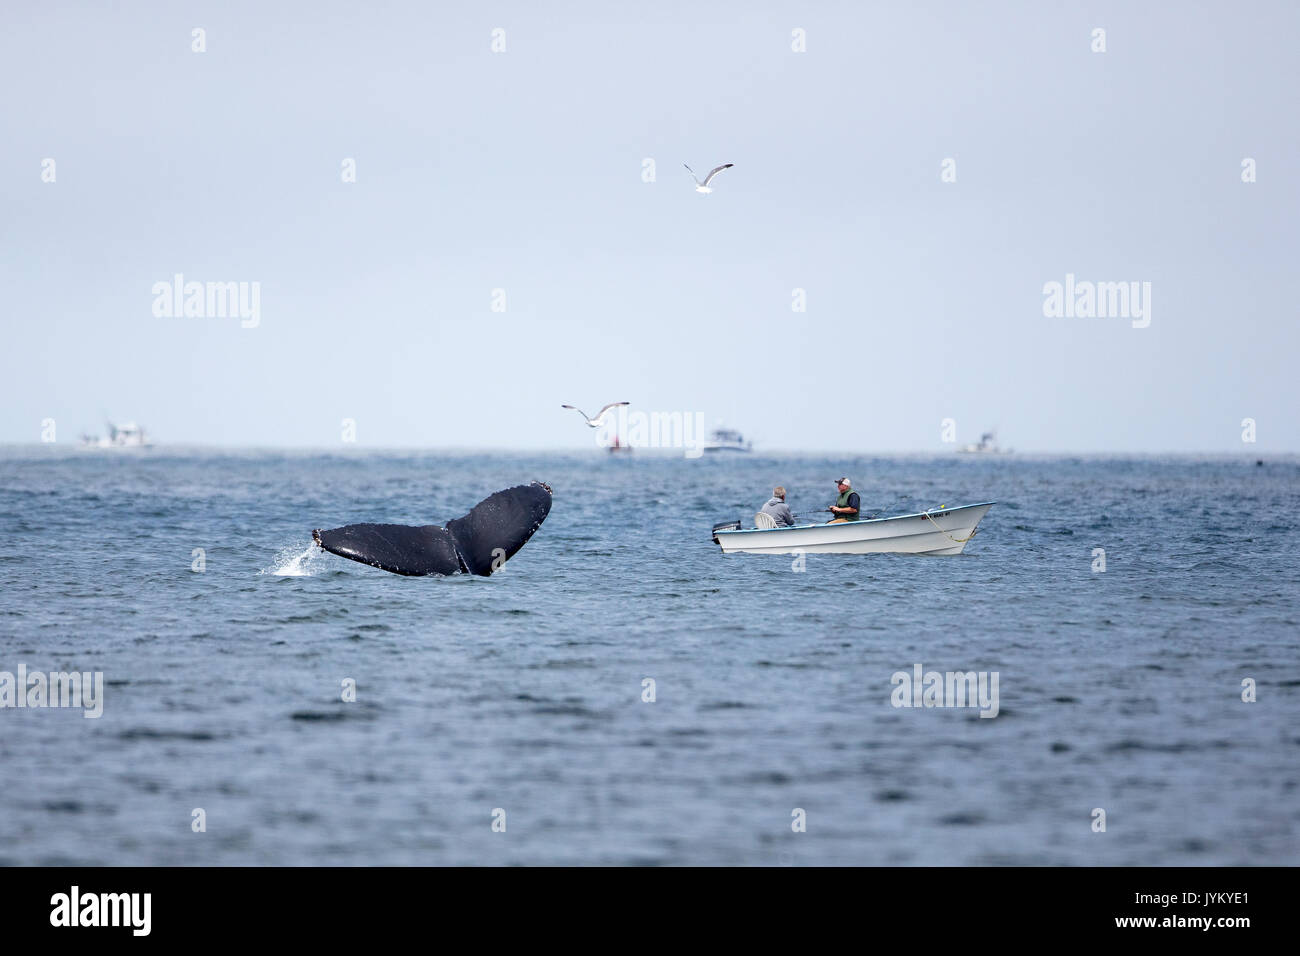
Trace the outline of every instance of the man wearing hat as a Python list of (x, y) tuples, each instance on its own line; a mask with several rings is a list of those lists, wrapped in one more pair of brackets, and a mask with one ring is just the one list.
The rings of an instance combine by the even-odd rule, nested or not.
[(850, 478), (842, 477), (836, 482), (839, 493), (836, 503), (829, 509), (835, 516), (829, 523), (837, 523), (858, 520), (860, 515), (860, 496), (852, 490)]

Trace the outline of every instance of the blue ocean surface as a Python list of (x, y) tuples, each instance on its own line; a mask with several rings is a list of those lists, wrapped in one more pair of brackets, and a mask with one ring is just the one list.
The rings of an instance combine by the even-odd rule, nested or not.
[[(0, 670), (103, 672), (103, 716), (88, 720), (79, 709), (0, 708), (0, 864), (639, 864), (806, 865), (821, 864), (1293, 865), (1300, 851), (1300, 460), (1239, 458), (737, 457), (694, 460), (655, 455), (121, 451), (0, 448)], [(807, 555), (801, 572), (789, 556), (723, 555), (709, 537), (714, 522), (752, 515), (780, 482), (796, 512), (826, 507), (839, 474), (851, 475), (867, 509), (896, 513), (996, 499), (963, 556)], [(445, 523), (495, 490), (537, 479), (554, 487), (553, 511), (534, 537), (495, 577), (405, 578), (312, 549), (310, 531), (354, 522)], [(998, 672), (998, 716), (967, 707), (896, 708), (892, 676), (923, 670)]]

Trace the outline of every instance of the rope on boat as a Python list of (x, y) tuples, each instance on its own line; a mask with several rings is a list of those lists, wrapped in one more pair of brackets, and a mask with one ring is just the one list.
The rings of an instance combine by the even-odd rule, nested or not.
[(928, 511), (922, 513), (922, 516), (928, 519), (935, 525), (936, 529), (951, 541), (960, 544), (967, 542), (977, 533), (978, 529), (973, 529), (969, 535), (963, 538), (956, 538), (940, 527)]

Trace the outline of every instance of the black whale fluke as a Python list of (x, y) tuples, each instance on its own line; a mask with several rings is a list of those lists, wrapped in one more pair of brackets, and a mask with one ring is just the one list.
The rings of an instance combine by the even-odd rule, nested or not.
[(487, 577), (523, 547), (549, 514), (552, 498), (551, 488), (540, 481), (496, 492), (476, 505), (466, 516), (449, 521), (446, 527), (384, 524), (354, 524), (331, 530), (313, 530), (313, 539), (323, 550), (397, 574), (416, 576), (470, 573)]

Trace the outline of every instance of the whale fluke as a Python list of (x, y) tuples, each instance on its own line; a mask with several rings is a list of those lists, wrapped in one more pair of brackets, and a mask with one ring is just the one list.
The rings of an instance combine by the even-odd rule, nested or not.
[(416, 576), (470, 573), (487, 577), (521, 549), (550, 513), (552, 490), (543, 483), (535, 482), (496, 492), (475, 506), (467, 515), (448, 522), (446, 527), (362, 523), (326, 530), (312, 530), (313, 539), (323, 550), (397, 574)]

